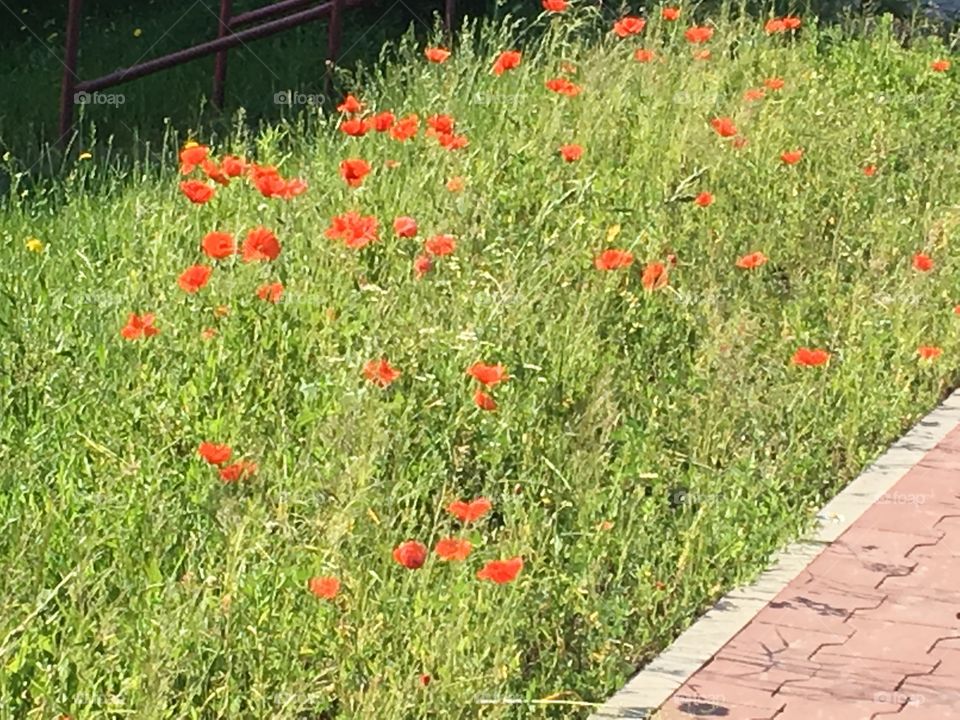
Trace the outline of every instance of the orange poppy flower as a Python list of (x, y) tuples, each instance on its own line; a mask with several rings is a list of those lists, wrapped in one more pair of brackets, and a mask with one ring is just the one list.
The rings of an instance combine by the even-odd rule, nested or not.
[(868, 177), (873, 177), (877, 170), (876, 166), (871, 164), (864, 167), (863, 170), (864, 175)]
[(713, 28), (702, 26), (692, 26), (686, 30), (684, 34), (688, 42), (695, 44), (701, 44), (710, 40), (714, 32)]
[(914, 255), (912, 263), (914, 268), (915, 269), (921, 272), (928, 272), (934, 268), (934, 262), (930, 256), (922, 252), (919, 252)]
[(801, 18), (794, 16), (786, 16), (782, 18), (782, 21), (786, 30), (795, 30), (801, 28)]
[(569, 3), (565, 0), (542, 0), (542, 6), (545, 11), (549, 12), (558, 13), (563, 12), (568, 9)]
[(668, 273), (666, 268), (662, 263), (656, 262), (650, 262), (645, 269), (642, 278), (642, 284), (645, 290), (652, 291), (665, 287), (668, 283)]
[(475, 405), (480, 409), (486, 411), (495, 411), (498, 407), (494, 398), (490, 395), (479, 389), (477, 389), (474, 394), (473, 399)]
[(279, 302), (284, 290), (284, 286), (280, 281), (260, 286), (257, 290), (257, 295), (259, 299), (275, 304)]
[(436, 47), (432, 48), (426, 48), (424, 52), (426, 58), (432, 63), (441, 64), (447, 60), (451, 56), (451, 51), (441, 47)]
[(550, 91), (570, 97), (575, 97), (582, 91), (581, 87), (573, 83), (565, 77), (558, 77), (546, 81), (545, 85)]
[(340, 164), (340, 174), (351, 188), (360, 186), (364, 177), (371, 171), (371, 166), (364, 159), (345, 159)]
[(197, 452), (206, 462), (215, 465), (221, 465), (229, 461), (233, 452), (231, 446), (224, 444), (217, 444), (205, 441), (199, 444)]
[(564, 161), (569, 163), (574, 162), (580, 159), (584, 151), (584, 148), (578, 144), (566, 144), (559, 147), (559, 152)]
[(447, 133), (452, 133), (455, 125), (455, 119), (451, 116), (447, 114), (434, 114), (426, 118), (426, 122), (429, 127), (438, 134)]
[(803, 150), (798, 148), (798, 149), (781, 153), (780, 157), (782, 162), (787, 165), (793, 165), (799, 163), (803, 156)]
[(181, 168), (181, 173), (185, 175), (190, 173), (207, 159), (209, 154), (209, 148), (204, 145), (191, 145), (193, 146), (183, 148), (179, 155)]
[(455, 516), (461, 523), (467, 524), (476, 521), (488, 513), (493, 508), (491, 503), (487, 498), (481, 497), (469, 502), (457, 499), (447, 507), (448, 512)]
[(366, 362), (363, 368), (363, 374), (370, 382), (383, 388), (388, 386), (401, 376), (401, 372), (392, 366), (386, 358), (376, 359)]
[(830, 353), (822, 349), (813, 349), (805, 347), (800, 347), (794, 354), (792, 358), (793, 364), (801, 366), (812, 367), (820, 366), (826, 364), (830, 358)]
[(441, 146), (449, 150), (454, 150), (466, 147), (470, 143), (465, 135), (459, 135), (452, 133), (439, 133), (437, 136), (438, 141)]
[(782, 19), (776, 18), (772, 18), (766, 22), (764, 28), (767, 34), (771, 34), (782, 33), (786, 31), (786, 26)]
[(313, 577), (308, 580), (307, 586), (309, 591), (315, 596), (322, 599), (331, 600), (335, 598), (341, 587), (341, 581), (335, 577), (329, 576), (321, 576), (319, 577)]
[(656, 53), (650, 50), (642, 48), (635, 50), (633, 57), (638, 63), (648, 63), (656, 58)]
[(455, 250), (456, 244), (455, 238), (451, 235), (441, 234), (430, 238), (425, 241), (424, 246), (425, 251), (431, 255), (436, 256), (444, 256), (452, 254)]
[(478, 579), (491, 581), (497, 584), (504, 584), (513, 581), (521, 570), (523, 566), (523, 560), (519, 556), (506, 560), (489, 561), (482, 569), (477, 572)]
[(244, 159), (232, 155), (228, 155), (223, 158), (221, 165), (223, 172), (230, 177), (238, 177), (248, 171), (248, 165)]
[(393, 222), (394, 231), (397, 236), (406, 238), (413, 237), (417, 234), (418, 228), (417, 222), (414, 218), (406, 216), (398, 216)]
[(218, 164), (210, 160), (204, 160), (201, 167), (205, 175), (210, 179), (223, 186), (228, 186), (231, 180), (230, 179)]
[(392, 128), (396, 120), (394, 113), (387, 111), (383, 111), (372, 116), (368, 121), (371, 128), (377, 132), (386, 132)]
[(222, 232), (210, 232), (203, 238), (201, 246), (204, 253), (212, 259), (223, 259), (232, 255), (236, 252), (235, 240), (231, 234)]
[(121, 329), (120, 333), (122, 337), (128, 340), (134, 340), (142, 338), (155, 336), (159, 333), (159, 329), (154, 326), (155, 316), (153, 313), (149, 313), (141, 315), (131, 313), (125, 326)]
[(765, 91), (761, 88), (751, 88), (744, 92), (743, 97), (744, 101), (749, 102), (753, 102), (761, 100), (765, 98)]
[(922, 360), (932, 360), (940, 356), (943, 352), (941, 348), (936, 346), (920, 346), (917, 351), (919, 356)]
[(215, 194), (215, 189), (205, 183), (195, 180), (191, 180), (180, 183), (180, 188), (183, 194), (194, 204), (204, 204), (210, 200)]
[(769, 260), (761, 251), (757, 251), (745, 255), (738, 259), (736, 263), (736, 267), (743, 269), (754, 269), (763, 265)]
[(411, 570), (421, 568), (425, 561), (427, 556), (427, 548), (421, 543), (417, 541), (406, 541), (397, 546), (393, 551), (393, 557), (396, 562)]
[(414, 261), (414, 271), (416, 279), (421, 279), (433, 268), (433, 261), (429, 255), (419, 255)]
[(661, 10), (661, 16), (663, 20), (670, 21), (676, 21), (680, 16), (681, 12), (680, 8), (672, 7), (666, 7)]
[(349, 249), (361, 249), (367, 245), (378, 240), (378, 220), (372, 216), (362, 216), (352, 211), (332, 218), (330, 227), (325, 231), (326, 238), (342, 240)]
[(700, 207), (707, 207), (714, 202), (714, 196), (710, 193), (705, 191), (698, 194), (695, 198), (693, 202)]
[(727, 117), (718, 117), (712, 119), (710, 123), (713, 129), (722, 137), (726, 138), (735, 136), (738, 132), (731, 118)]
[(778, 91), (782, 89), (785, 85), (785, 81), (781, 78), (777, 77), (772, 77), (764, 80), (765, 87), (769, 89), (774, 91)]
[(349, 114), (355, 114), (359, 112), (363, 109), (363, 105), (356, 97), (349, 93), (337, 107), (338, 112)]
[(454, 538), (445, 538), (438, 541), (435, 550), (437, 554), (442, 560), (449, 561), (463, 561), (468, 557), (472, 549), (472, 545), (469, 540)]
[(196, 293), (206, 285), (212, 272), (212, 268), (204, 265), (189, 266), (178, 278), (178, 284), (181, 289), (190, 294)]
[(950, 61), (945, 59), (939, 59), (934, 61), (930, 65), (931, 69), (936, 72), (945, 72), (949, 70), (951, 66)]
[(201, 338), (206, 341), (213, 339), (219, 332), (214, 328), (208, 327), (201, 330)]
[(341, 131), (347, 135), (354, 137), (360, 137), (364, 135), (369, 131), (370, 127), (368, 122), (361, 118), (355, 117), (342, 121), (339, 127)]
[(445, 187), (449, 192), (454, 193), (461, 192), (465, 187), (465, 182), (463, 178), (459, 176), (456, 176), (447, 181)]
[(626, 16), (614, 22), (613, 31), (619, 38), (624, 38), (641, 33), (645, 27), (646, 21), (645, 19), (633, 16)]
[(500, 76), (508, 70), (514, 69), (521, 64), (522, 55), (519, 51), (509, 50), (501, 53), (495, 60), (492, 70), (493, 74)]
[(632, 253), (626, 250), (612, 249), (608, 249), (599, 254), (594, 260), (594, 264), (597, 269), (604, 271), (609, 271), (628, 267), (633, 263), (634, 257)]
[(231, 483), (236, 482), (241, 479), (249, 477), (256, 473), (257, 469), (257, 465), (250, 461), (242, 460), (232, 464), (222, 467), (219, 472), (219, 476), (224, 483)]
[(281, 251), (280, 243), (274, 234), (269, 230), (263, 227), (258, 227), (249, 231), (241, 247), (241, 253), (244, 262), (262, 261), (266, 260), (271, 261), (276, 259)]
[(499, 383), (509, 379), (506, 367), (500, 364), (492, 365), (488, 365), (481, 362), (477, 362), (470, 366), (466, 372), (482, 384), (488, 387), (492, 387)]
[(396, 123), (390, 130), (391, 137), (402, 142), (415, 137), (419, 129), (419, 116), (415, 114), (410, 114), (396, 122)]

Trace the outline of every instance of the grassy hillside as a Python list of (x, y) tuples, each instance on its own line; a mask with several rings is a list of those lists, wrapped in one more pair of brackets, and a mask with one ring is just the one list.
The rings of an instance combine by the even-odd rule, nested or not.
[[(60, 181), (36, 186), (15, 180), (0, 216), (0, 716), (14, 718), (476, 718), (582, 717), (730, 586), (754, 576), (775, 548), (804, 529), (814, 510), (958, 380), (959, 319), (957, 69), (931, 64), (950, 53), (931, 38), (901, 48), (887, 23), (853, 36), (804, 17), (795, 30), (730, 16), (662, 18), (657, 6), (640, 32), (620, 38), (591, 8), (574, 8), (537, 21), (467, 29), (444, 63), (433, 63), (409, 36), (391, 60), (347, 83), (364, 108), (353, 113), (310, 111), (255, 133), (184, 136), (119, 162), (94, 141), (75, 148)], [(185, 140), (209, 145), (216, 172), (236, 173), (225, 187), (177, 161)], [(386, 110), (420, 118), (416, 135), (402, 142), (396, 130), (344, 133)], [(241, 252), (213, 260), (201, 245), (210, 232), (231, 233)], [(434, 550), (442, 539), (468, 539), (469, 557), (443, 561)], [(491, 508), (469, 523), (457, 518), (450, 504), (485, 498)], [(202, 442), (230, 445), (232, 458), (208, 463), (198, 451)], [(213, 190), (212, 200), (195, 205), (181, 189), (188, 180)], [(483, 570), (489, 562), (521, 559), (514, 577)], [(523, 52), (517, 67), (496, 58), (513, 49)], [(130, 321), (151, 313), (156, 334)]]

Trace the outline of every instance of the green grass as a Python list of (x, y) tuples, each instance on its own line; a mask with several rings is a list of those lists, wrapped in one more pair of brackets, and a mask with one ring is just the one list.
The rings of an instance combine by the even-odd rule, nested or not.
[[(193, 137), (309, 181), (308, 193), (289, 201), (265, 198), (239, 178), (204, 206), (193, 206), (179, 193), (176, 154), (185, 133), (119, 160), (93, 141), (91, 160), (72, 157), (56, 183), (14, 183), (0, 214), (0, 565), (0, 716), (14, 718), (440, 718), (583, 717), (580, 705), (508, 705), (507, 699), (601, 701), (729, 587), (753, 577), (777, 547), (803, 530), (817, 508), (957, 381), (960, 345), (958, 233), (957, 69), (935, 74), (928, 64), (949, 52), (931, 38), (902, 48), (887, 21), (855, 34), (806, 19), (796, 38), (764, 35), (761, 22), (718, 14), (709, 61), (693, 60), (682, 29), (652, 16), (641, 38), (601, 37), (591, 9), (554, 17), (542, 35), (525, 25), (466, 29), (446, 65), (429, 65), (409, 37), (397, 46), (395, 60), (358, 74), (352, 87), (372, 110), (451, 114), (471, 144), (450, 153), (422, 134), (403, 145), (379, 133), (351, 139), (336, 130), (337, 118), (311, 112), (262, 129)], [(222, 260), (201, 292), (189, 296), (176, 286), (183, 268), (203, 261), (199, 240), (214, 228), (238, 234), (262, 223), (276, 232), (284, 249), (272, 264)], [(405, 570), (390, 557), (397, 543), (463, 535), (475, 543), (467, 561)], [(380, 218), (380, 241), (357, 252), (323, 236), (332, 216), (352, 209)], [(256, 476), (226, 485), (195, 453), (203, 440), (227, 443), (260, 466)], [(466, 367), (479, 360), (507, 365), (511, 379), (495, 388), (496, 412), (477, 410)], [(411, 271), (425, 236), (455, 234), (458, 248), (418, 282)], [(489, 497), (494, 511), (464, 531), (443, 508), (455, 498)], [(516, 581), (498, 587), (474, 577), (484, 561), (517, 555), (526, 563)], [(160, 335), (129, 343), (119, 333), (130, 312), (156, 312)], [(568, 99), (544, 89), (564, 61), (575, 64), (582, 95)], [(385, 356), (403, 375), (385, 390), (363, 379), (363, 364)], [(337, 168), (348, 157), (363, 157), (375, 167), (359, 189), (347, 188)], [(600, 273), (592, 261), (607, 246), (632, 251), (630, 269)], [(305, 587), (314, 575), (336, 575), (344, 584), (335, 602), (319, 601)], [(666, 288), (644, 291), (643, 267), (676, 256)], [(522, 66), (497, 78), (488, 72), (495, 54), (515, 45), (524, 49)], [(716, 116), (730, 116), (749, 143), (738, 150), (710, 129)], [(830, 350), (829, 364), (809, 369), (790, 364), (800, 345)], [(749, 105), (741, 95), (773, 75), (785, 79), (785, 88)], [(400, 214), (419, 220), (418, 239), (395, 238), (389, 224)], [(279, 279), (287, 290), (276, 306), (257, 299), (256, 288)], [(556, 148), (571, 141), (586, 147), (581, 161), (564, 164)], [(734, 262), (752, 250), (768, 255), (768, 264), (748, 272)], [(641, 65), (631, 58), (637, 46), (655, 48), (666, 60)], [(910, 266), (920, 250), (936, 263), (926, 274)], [(919, 345), (943, 347), (941, 358), (919, 362)], [(805, 156), (788, 168), (779, 155), (798, 146)], [(704, 190), (716, 197), (707, 209), (689, 201)], [(444, 189), (456, 175), (466, 182), (460, 194)]]

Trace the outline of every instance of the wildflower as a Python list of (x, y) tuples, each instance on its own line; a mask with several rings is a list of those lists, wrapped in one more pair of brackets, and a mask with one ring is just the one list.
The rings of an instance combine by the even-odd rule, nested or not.
[(634, 51), (634, 58), (637, 62), (642, 63), (647, 63), (655, 59), (656, 55), (653, 51), (644, 48), (640, 48)]
[(417, 279), (421, 279), (433, 268), (433, 261), (429, 255), (419, 255), (414, 261), (414, 272)]
[(951, 65), (950, 61), (945, 59), (939, 59), (932, 62), (930, 66), (933, 71), (940, 73), (948, 71), (950, 69)]
[(501, 53), (495, 61), (492, 70), (493, 74), (499, 76), (508, 70), (514, 69), (521, 64), (522, 55), (519, 51), (509, 50)]
[(481, 362), (476, 362), (467, 369), (467, 374), (473, 377), (482, 384), (488, 387), (492, 387), (499, 383), (509, 379), (506, 367), (500, 364), (492, 365), (488, 365)]
[(662, 263), (656, 262), (650, 262), (645, 269), (642, 278), (642, 284), (645, 290), (652, 291), (660, 289), (668, 284), (668, 275), (666, 267)]
[(747, 102), (753, 102), (758, 101), (764, 99), (765, 95), (765, 91), (761, 88), (751, 88), (744, 92), (743, 99)]
[(210, 179), (223, 186), (228, 186), (232, 180), (230, 178), (217, 163), (211, 160), (204, 160), (201, 167), (205, 175)]
[(461, 561), (466, 559), (469, 555), (472, 549), (472, 545), (467, 539), (445, 538), (438, 541), (435, 551), (442, 560), (451, 561)]
[(330, 227), (324, 232), (327, 238), (342, 240), (347, 247), (353, 249), (361, 249), (367, 245), (378, 240), (378, 220), (372, 216), (361, 216), (357, 213), (352, 211), (332, 218)]
[(646, 23), (645, 19), (633, 16), (629, 16), (619, 19), (614, 23), (613, 30), (618, 37), (623, 38), (638, 34), (643, 31)]
[(386, 132), (392, 128), (396, 120), (394, 113), (387, 111), (378, 113), (369, 118), (368, 125), (374, 130), (381, 133)]
[(912, 263), (914, 268), (915, 269), (921, 272), (928, 272), (933, 269), (934, 263), (931, 257), (924, 253), (919, 252), (914, 255)]
[(441, 133), (437, 135), (438, 141), (441, 146), (449, 150), (461, 149), (465, 147), (469, 144), (466, 136), (452, 133)]
[(711, 39), (714, 32), (712, 28), (701, 26), (692, 26), (685, 31), (685, 37), (690, 43), (697, 44), (705, 43)]
[(364, 159), (345, 159), (340, 164), (340, 174), (351, 188), (360, 186), (364, 177), (371, 171), (371, 166)]
[(419, 676), (418, 680), (421, 686), (426, 687), (430, 684), (431, 680), (431, 675), (424, 673)]
[(209, 153), (209, 149), (206, 145), (192, 144), (186, 144), (179, 154), (181, 173), (185, 175), (190, 174), (195, 168), (199, 166), (208, 158)]
[(392, 366), (386, 358), (375, 360), (371, 360), (366, 363), (363, 368), (363, 374), (367, 380), (380, 387), (385, 388), (401, 376), (401, 372)]
[(424, 52), (427, 59), (432, 63), (441, 64), (445, 62), (451, 55), (451, 51), (441, 47), (437, 47), (433, 48), (426, 48)]
[(766, 22), (764, 28), (767, 34), (771, 34), (782, 33), (786, 31), (786, 26), (782, 19), (776, 18), (772, 18)]
[(413, 237), (417, 234), (418, 228), (417, 222), (414, 218), (406, 216), (398, 216), (393, 222), (394, 231), (397, 236), (406, 238)]
[(917, 351), (919, 356), (922, 360), (932, 360), (940, 356), (943, 352), (940, 347), (932, 346), (920, 346)]
[(204, 204), (210, 200), (215, 194), (214, 188), (200, 181), (195, 180), (180, 182), (180, 188), (183, 194), (194, 204)]
[(464, 524), (466, 524), (476, 521), (485, 515), (491, 510), (492, 506), (491, 502), (487, 498), (481, 497), (469, 502), (457, 499), (447, 507), (448, 511)]
[(700, 207), (707, 207), (713, 203), (714, 199), (713, 195), (710, 193), (705, 191), (698, 194), (694, 200), (694, 203)]
[(666, 7), (661, 10), (661, 16), (663, 20), (670, 21), (675, 21), (679, 18), (681, 13), (680, 8), (672, 7)]
[(435, 114), (426, 118), (427, 125), (437, 134), (452, 133), (455, 125), (455, 119), (451, 116), (447, 114)]
[(768, 259), (762, 252), (757, 251), (745, 255), (739, 258), (736, 262), (736, 267), (743, 269), (753, 269), (764, 265)]
[(877, 169), (875, 165), (870, 164), (863, 168), (863, 172), (866, 177), (872, 177), (876, 174)]
[(421, 543), (417, 541), (407, 541), (402, 543), (393, 550), (393, 557), (396, 562), (411, 570), (421, 568), (425, 561), (427, 556), (427, 548)]
[(542, 6), (544, 10), (548, 12), (559, 13), (563, 12), (568, 9), (569, 3), (565, 0), (542, 0)]
[(480, 409), (486, 411), (495, 411), (497, 408), (497, 404), (494, 398), (490, 395), (479, 389), (477, 389), (474, 394), (473, 399), (475, 405)]
[(738, 132), (731, 118), (727, 117), (718, 117), (712, 119), (710, 123), (713, 129), (722, 137), (726, 138), (735, 136)]
[(504, 584), (513, 581), (521, 570), (523, 566), (523, 560), (519, 556), (506, 560), (489, 561), (482, 569), (477, 572), (478, 579), (491, 581), (497, 584)]
[(223, 156), (221, 167), (224, 173), (229, 177), (238, 177), (248, 171), (248, 165), (244, 159), (231, 155)]
[(455, 238), (451, 235), (441, 234), (430, 238), (425, 241), (424, 246), (425, 251), (431, 255), (436, 256), (445, 256), (453, 253), (456, 246)]
[(552, 91), (570, 97), (576, 97), (583, 89), (562, 76), (548, 80), (544, 85)]
[(79, 153), (78, 158), (79, 161), (86, 161), (92, 159), (93, 155), (89, 151), (84, 151)]
[(339, 127), (342, 132), (352, 137), (360, 137), (366, 134), (370, 128), (368, 122), (360, 118), (355, 117), (342, 121)]
[(445, 186), (448, 191), (452, 193), (461, 192), (465, 187), (465, 182), (463, 178), (459, 176), (455, 176), (448, 181)]
[(222, 465), (230, 460), (233, 452), (231, 446), (224, 444), (217, 444), (205, 441), (200, 443), (197, 451), (200, 456), (207, 462), (214, 465)]
[(773, 91), (778, 91), (782, 89), (785, 85), (785, 81), (781, 78), (777, 77), (771, 77), (764, 80), (764, 86), (769, 89)]
[(824, 365), (830, 358), (830, 353), (822, 349), (813, 349), (805, 347), (800, 347), (794, 354), (792, 358), (793, 364), (801, 366), (812, 367)]
[(242, 460), (230, 465), (222, 467), (219, 472), (219, 476), (224, 483), (232, 483), (244, 478), (252, 476), (258, 469), (255, 463), (246, 460)]
[(278, 239), (271, 231), (263, 227), (258, 227), (249, 231), (241, 248), (242, 257), (244, 262), (249, 262), (266, 260), (273, 261), (279, 256), (281, 249)]
[(307, 586), (309, 591), (318, 598), (329, 600), (333, 600), (340, 590), (341, 584), (340, 580), (335, 577), (329, 576), (321, 576), (319, 577), (313, 577), (308, 580)]
[(181, 273), (178, 279), (178, 284), (181, 289), (190, 294), (196, 293), (206, 285), (212, 272), (212, 268), (204, 265), (195, 265), (189, 267)]
[(25, 242), (25, 246), (28, 251), (39, 254), (43, 252), (44, 248), (43, 242), (39, 239), (35, 237), (29, 237)]
[(584, 149), (580, 144), (564, 144), (559, 149), (559, 153), (564, 161), (570, 163), (579, 160), (582, 156)]
[(410, 114), (399, 120), (390, 130), (391, 136), (395, 139), (402, 142), (412, 138), (417, 134), (419, 127), (419, 117), (415, 114)]
[(782, 162), (787, 165), (793, 165), (799, 163), (803, 155), (803, 150), (798, 148), (798, 149), (781, 153), (780, 157)]
[(795, 30), (801, 28), (801, 18), (794, 16), (786, 16), (781, 19), (786, 30)]
[(132, 340), (154, 336), (159, 333), (159, 329), (154, 326), (155, 316), (153, 313), (149, 313), (141, 315), (130, 313), (127, 324), (120, 331), (123, 338), (128, 340)]
[(632, 253), (626, 250), (612, 249), (608, 249), (597, 256), (594, 261), (595, 267), (600, 270), (607, 271), (628, 267), (633, 263), (634, 257)]
[(204, 236), (201, 245), (203, 252), (209, 257), (213, 259), (223, 259), (232, 255), (236, 252), (235, 240), (231, 234), (223, 232), (211, 232)]
[(257, 295), (259, 299), (275, 304), (279, 302), (285, 288), (281, 282), (274, 282), (260, 286), (257, 290)]
[(213, 339), (219, 332), (214, 328), (208, 327), (201, 330), (201, 338), (206, 341)]
[(363, 107), (362, 103), (357, 98), (351, 94), (348, 94), (344, 99), (337, 107), (338, 112), (349, 114), (355, 114), (361, 111)]

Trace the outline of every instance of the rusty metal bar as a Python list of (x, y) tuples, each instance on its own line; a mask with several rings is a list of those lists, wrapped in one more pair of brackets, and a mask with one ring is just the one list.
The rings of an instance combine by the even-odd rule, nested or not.
[(456, 20), (455, 5), (455, 0), (445, 0), (444, 7), (444, 27), (449, 42), (452, 38)]
[(326, 65), (325, 94), (329, 97), (332, 91), (334, 70), (335, 65), (340, 53), (342, 34), (342, 27), (343, 13), (346, 4), (344, 0), (332, 0), (332, 7), (328, 25), (328, 44)]
[(63, 144), (73, 125), (75, 94), (78, 80), (77, 67), (80, 25), (82, 10), (82, 0), (69, 0), (66, 30), (65, 51), (63, 66), (60, 103), (59, 141)]
[(269, 19), (273, 17), (304, 8), (317, 1), (315, 0), (280, 0), (269, 5), (239, 14), (231, 18), (230, 27), (238, 27)]
[[(225, 49), (218, 52), (215, 59), (212, 100), (214, 106), (219, 109), (223, 109), (225, 98), (225, 85), (227, 69), (228, 51)], [(232, 10), (232, 0), (221, 0), (218, 21), (217, 38), (221, 39), (230, 33)]]

